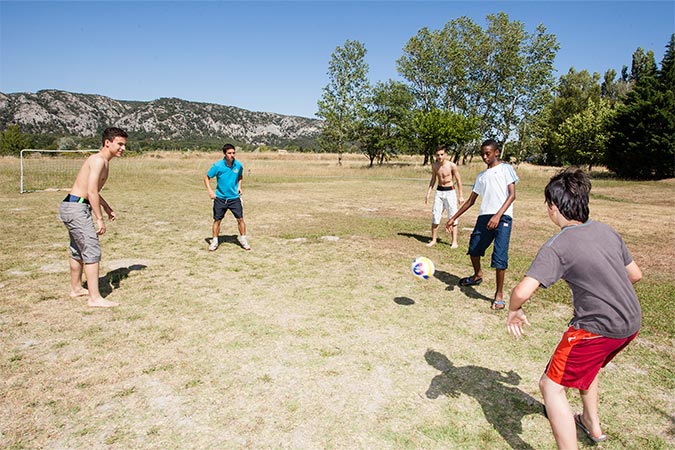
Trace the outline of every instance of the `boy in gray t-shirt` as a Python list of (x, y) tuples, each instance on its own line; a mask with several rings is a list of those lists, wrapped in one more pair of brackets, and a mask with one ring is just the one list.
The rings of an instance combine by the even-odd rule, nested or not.
[[(632, 285), (643, 277), (620, 235), (607, 225), (589, 220), (588, 200), (591, 184), (586, 174), (580, 170), (566, 170), (552, 177), (544, 191), (550, 220), (562, 230), (542, 246), (523, 279), (511, 294), (507, 324), (508, 330), (517, 337), (522, 336), (523, 326), (529, 323), (521, 307), (540, 286), (547, 288), (561, 278), (566, 281), (572, 292), (574, 314), (569, 327), (553, 354), (539, 383), (552, 429), (559, 448), (577, 448), (575, 426), (579, 426), (593, 442), (605, 441), (606, 437), (600, 426), (598, 411), (598, 372), (636, 336), (641, 324), (641, 308)], [(567, 387), (579, 389), (583, 405), (583, 414), (573, 415), (566, 397)]]

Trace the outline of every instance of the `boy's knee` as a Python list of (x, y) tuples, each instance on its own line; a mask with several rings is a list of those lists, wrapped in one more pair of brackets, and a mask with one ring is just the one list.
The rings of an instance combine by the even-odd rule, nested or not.
[(539, 381), (539, 388), (542, 394), (543, 395), (564, 392), (565, 390), (564, 386), (560, 385), (549, 378), (546, 374), (542, 374), (542, 375)]

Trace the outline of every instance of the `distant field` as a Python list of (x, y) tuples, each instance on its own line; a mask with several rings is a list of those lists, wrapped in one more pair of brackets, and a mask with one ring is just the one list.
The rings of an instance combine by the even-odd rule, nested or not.
[[(212, 208), (201, 178), (220, 154), (155, 154), (113, 160), (104, 195), (120, 216), (102, 239), (104, 259), (99, 283), (104, 294), (121, 305), (113, 310), (92, 310), (81, 300), (68, 299), (67, 231), (55, 216), (64, 191), (18, 194), (19, 159), (0, 157), (0, 246), (0, 448), (219, 448), (530, 449), (555, 448), (536, 383), (571, 314), (568, 291), (563, 283), (539, 292), (525, 308), (532, 324), (523, 340), (512, 339), (505, 330), (505, 313), (488, 309), (494, 289), (494, 271), (486, 270), (485, 282), (476, 288), (459, 288), (458, 279), (472, 273), (466, 251), (477, 205), (460, 221), (460, 249), (451, 251), (447, 236), (432, 250), (423, 246), (429, 239), (430, 205), (423, 204), (430, 173), (419, 158), (406, 157), (369, 170), (364, 156), (346, 154), (340, 167), (336, 155), (238, 153), (244, 165), (244, 205), (252, 252), (243, 252), (235, 242), (236, 226), (230, 214), (224, 219), (219, 250), (208, 253)], [(644, 328), (635, 342), (601, 373), (601, 419), (609, 440), (598, 449), (669, 449), (674, 447), (675, 265), (675, 181), (625, 182), (594, 173), (590, 217), (610, 224), (622, 234), (645, 277), (636, 287), (644, 310)], [(557, 169), (520, 165), (507, 287), (509, 292), (521, 278), (540, 245), (556, 231), (547, 218), (542, 188)], [(413, 257), (421, 255), (431, 258), (437, 267), (436, 277), (423, 283), (408, 273)], [(460, 166), (466, 198), (483, 163)], [(581, 410), (577, 394), (569, 393), (574, 409)], [(591, 448), (588, 440), (579, 434), (580, 447)]]

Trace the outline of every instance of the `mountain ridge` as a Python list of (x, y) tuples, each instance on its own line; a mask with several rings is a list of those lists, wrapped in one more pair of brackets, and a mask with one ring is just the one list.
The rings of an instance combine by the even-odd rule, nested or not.
[(264, 112), (255, 112), (236, 107), (204, 102), (195, 102), (172, 97), (165, 97), (150, 101), (118, 100), (96, 94), (84, 94), (52, 89), (46, 89), (31, 93), (0, 93), (0, 129), (5, 129), (8, 125), (17, 124), (23, 132), (38, 134), (68, 135), (82, 137), (98, 136), (102, 130), (109, 126), (118, 126), (139, 138), (161, 141), (201, 139), (229, 139), (252, 145), (307, 145), (314, 143), (321, 131), (322, 120)]

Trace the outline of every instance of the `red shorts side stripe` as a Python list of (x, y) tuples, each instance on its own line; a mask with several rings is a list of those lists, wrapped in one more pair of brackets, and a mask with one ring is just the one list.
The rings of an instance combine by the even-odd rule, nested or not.
[(585, 390), (589, 388), (601, 368), (611, 361), (625, 346), (634, 339), (637, 333), (627, 338), (617, 339), (605, 337), (580, 329), (575, 329), (572, 325), (563, 335), (549, 362), (545, 371), (547, 377), (556, 383), (566, 387)]
[(585, 339), (599, 336), (581, 329), (576, 329), (571, 325), (565, 333), (564, 333), (560, 342), (556, 348), (546, 368), (546, 374), (552, 381), (562, 385), (565, 377), (565, 372), (570, 354), (574, 346), (580, 344)]

